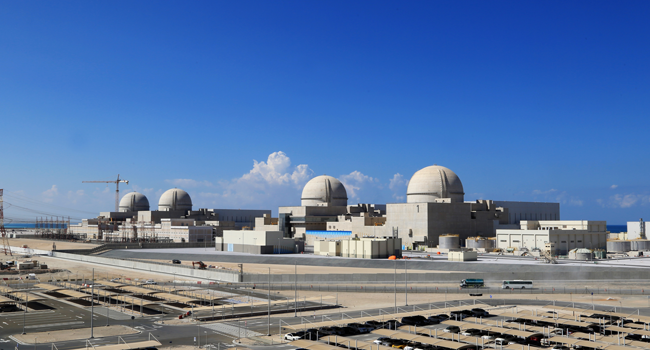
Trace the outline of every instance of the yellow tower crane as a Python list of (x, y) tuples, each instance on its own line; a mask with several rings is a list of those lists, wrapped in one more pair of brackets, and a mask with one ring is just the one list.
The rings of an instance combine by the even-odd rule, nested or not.
[(82, 181), (82, 183), (112, 183), (116, 184), (115, 205), (115, 212), (119, 212), (119, 183), (124, 183), (128, 184), (129, 182), (128, 180), (120, 179), (120, 175), (118, 173), (117, 180), (113, 181)]

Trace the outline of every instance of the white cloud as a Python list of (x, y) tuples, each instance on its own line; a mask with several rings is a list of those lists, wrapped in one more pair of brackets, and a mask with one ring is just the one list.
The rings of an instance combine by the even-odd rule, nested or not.
[(46, 202), (52, 202), (54, 199), (54, 197), (58, 196), (58, 189), (56, 185), (53, 185), (51, 188), (43, 192), (42, 191), (43, 200)]
[(244, 174), (241, 178), (237, 179), (238, 182), (251, 182), (273, 184), (277, 185), (282, 184), (292, 184), (295, 186), (301, 186), (311, 177), (313, 173), (306, 164), (297, 165), (292, 172), (290, 168), (291, 164), (290, 158), (283, 151), (278, 151), (269, 155), (266, 162), (254, 160), (253, 170), (252, 168), (248, 174)]
[(227, 207), (246, 208), (253, 207), (265, 209), (274, 209), (281, 205), (295, 205), (299, 203), (301, 191), (307, 181), (313, 176), (313, 172), (306, 163), (292, 167), (290, 158), (281, 150), (270, 154), (265, 162), (253, 160), (253, 168), (242, 176), (229, 181), (219, 181), (214, 187), (221, 188), (221, 191), (207, 192), (199, 192), (197, 204), (215, 207)]
[(645, 205), (650, 203), (650, 196), (646, 194), (634, 194), (633, 193), (624, 195), (620, 194), (611, 195), (608, 200), (598, 199), (595, 201), (603, 207), (620, 208), (629, 208), (638, 205)]
[(365, 185), (370, 184), (378, 184), (378, 180), (372, 177), (365, 175), (358, 171), (354, 171), (349, 174), (340, 176), (339, 179), (344, 185), (348, 194), (348, 198), (352, 200), (359, 200), (359, 192)]
[(409, 180), (406, 180), (404, 176), (397, 172), (390, 181), (389, 184), (389, 189), (393, 192), (392, 196), (395, 200), (402, 201), (405, 199), (406, 190), (408, 185)]
[(211, 182), (207, 181), (201, 181), (190, 179), (172, 179), (170, 180), (165, 180), (166, 182), (171, 184), (177, 187), (184, 188), (209, 187), (212, 187), (213, 185)]
[(610, 186), (611, 189), (615, 189), (619, 186), (615, 184), (614, 184)]

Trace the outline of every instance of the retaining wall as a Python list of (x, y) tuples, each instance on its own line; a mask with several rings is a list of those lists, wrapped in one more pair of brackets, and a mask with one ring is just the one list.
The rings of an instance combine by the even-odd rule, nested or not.
[(55, 251), (51, 253), (54, 257), (85, 262), (125, 268), (136, 270), (163, 273), (170, 275), (174, 274), (180, 276), (189, 277), (206, 280), (233, 282), (241, 282), (241, 275), (235, 271), (229, 271), (209, 269), (204, 270), (194, 269), (186, 266), (160, 263), (135, 261), (101, 257), (97, 256), (72, 254)]

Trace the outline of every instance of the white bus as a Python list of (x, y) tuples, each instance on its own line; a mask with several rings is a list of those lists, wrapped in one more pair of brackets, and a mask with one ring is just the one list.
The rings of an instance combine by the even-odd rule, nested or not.
[(528, 289), (533, 288), (533, 282), (531, 281), (517, 280), (512, 280), (510, 281), (503, 281), (502, 285), (502, 289)]

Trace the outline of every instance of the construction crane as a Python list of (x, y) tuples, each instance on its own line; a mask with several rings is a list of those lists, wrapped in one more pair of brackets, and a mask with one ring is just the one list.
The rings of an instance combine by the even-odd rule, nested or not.
[(119, 183), (124, 183), (128, 184), (129, 182), (128, 180), (120, 179), (120, 175), (118, 173), (117, 180), (113, 181), (82, 181), (82, 183), (112, 183), (116, 184), (115, 205), (115, 212), (119, 212)]

